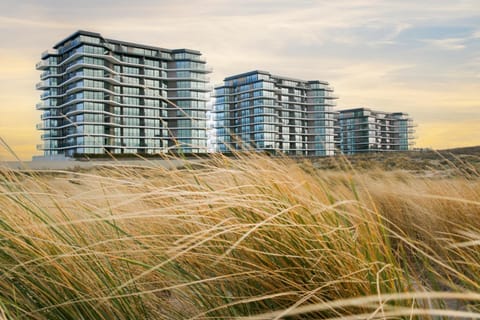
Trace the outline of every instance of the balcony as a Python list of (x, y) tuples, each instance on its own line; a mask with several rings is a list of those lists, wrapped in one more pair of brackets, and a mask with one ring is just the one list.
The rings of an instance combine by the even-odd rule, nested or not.
[(45, 70), (45, 71), (41, 73), (40, 78), (43, 80), (52, 74), (53, 73), (49, 70)]
[(202, 86), (198, 86), (180, 87), (172, 87), (167, 89), (167, 90), (172, 91), (186, 90), (189, 91), (208, 92), (212, 92), (213, 90), (213, 86), (209, 84), (205, 84)]
[(49, 50), (45, 50), (41, 55), (42, 58), (45, 58), (50, 55), (58, 55), (58, 51), (54, 49), (47, 49)]
[(55, 66), (56, 64), (56, 63), (46, 60), (42, 60), (36, 64), (36, 69), (38, 70), (42, 70), (52, 66)]
[(197, 72), (207, 73), (211, 73), (213, 72), (213, 68), (202, 64), (197, 66), (187, 65), (177, 67), (173, 67), (167, 70), (171, 71), (186, 70)]
[(41, 115), (41, 119), (43, 120), (54, 117), (58, 117), (58, 114), (56, 112), (46, 111), (42, 114)]
[(67, 51), (72, 47), (80, 43), (80, 41), (79, 37), (76, 38), (68, 42), (61, 47), (60, 48), (58, 52), (61, 54), (62, 54)]
[(40, 81), (40, 82), (36, 84), (36, 89), (38, 90), (45, 89), (50, 86), (50, 83), (47, 81)]
[(49, 91), (46, 91), (44, 92), (40, 95), (41, 100), (42, 99), (44, 99), (52, 95), (53, 94)]
[(47, 109), (52, 108), (52, 106), (44, 102), (41, 102), (36, 104), (36, 109), (39, 110), (43, 110)]
[(41, 135), (41, 139), (43, 140), (54, 139), (59, 137), (61, 135), (56, 131), (46, 131)]
[(44, 144), (37, 144), (36, 147), (37, 150), (44, 150)]

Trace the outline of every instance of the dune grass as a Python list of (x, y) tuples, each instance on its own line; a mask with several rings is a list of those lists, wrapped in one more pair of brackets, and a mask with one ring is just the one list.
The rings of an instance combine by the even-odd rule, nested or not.
[(311, 319), (436, 318), (480, 318), (480, 179), (476, 172), (441, 178), (418, 177), (407, 172), (388, 172), (376, 170), (357, 172), (344, 163), (341, 171), (318, 171), (311, 163), (254, 155), (240, 155), (235, 159), (220, 156), (193, 163), (186, 161), (182, 169), (167, 169), (153, 165), (146, 168), (124, 166), (117, 164), (82, 172), (41, 172), (0, 169), (0, 319)]

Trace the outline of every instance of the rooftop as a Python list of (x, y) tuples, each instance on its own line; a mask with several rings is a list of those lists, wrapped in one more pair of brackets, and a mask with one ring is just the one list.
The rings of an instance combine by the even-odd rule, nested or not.
[(105, 42), (109, 43), (122, 45), (151, 50), (159, 50), (165, 52), (173, 53), (180, 52), (187, 52), (197, 54), (201, 54), (201, 52), (197, 50), (188, 49), (184, 48), (178, 49), (168, 49), (160, 47), (153, 46), (130, 42), (119, 40), (105, 38), (99, 33), (83, 30), (78, 30), (73, 33), (53, 46), (56, 50), (58, 48), (68, 41), (80, 35), (90, 36), (93, 37), (97, 37), (104, 40)]

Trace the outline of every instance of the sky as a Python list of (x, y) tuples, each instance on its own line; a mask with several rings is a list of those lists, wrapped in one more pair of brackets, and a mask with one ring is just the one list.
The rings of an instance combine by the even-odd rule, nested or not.
[[(337, 110), (361, 106), (389, 112), (401, 111), (409, 113), (416, 123), (416, 147), (445, 148), (480, 145), (480, 0), (474, 0), (328, 0), (122, 0), (0, 0), (0, 135), (21, 159), (27, 160), (41, 153), (35, 149), (40, 142), (40, 132), (34, 128), (40, 121), (40, 111), (35, 110), (35, 104), (40, 101), (40, 91), (35, 90), (35, 84), (40, 81), (40, 71), (35, 70), (35, 65), (40, 59), (41, 53), (79, 29), (97, 32), (108, 38), (168, 48), (189, 48), (201, 51), (214, 71), (210, 76), (213, 84), (219, 84), (227, 76), (258, 69), (281, 75), (307, 80), (323, 80), (329, 82), (339, 97)], [(10, 159), (11, 155), (0, 146), (0, 160)]]

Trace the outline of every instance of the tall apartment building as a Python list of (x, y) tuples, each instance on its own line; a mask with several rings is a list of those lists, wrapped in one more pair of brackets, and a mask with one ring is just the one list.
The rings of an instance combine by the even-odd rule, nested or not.
[(354, 108), (356, 109), (340, 110), (338, 116), (338, 122), (337, 131), (338, 143), (337, 147), (345, 154), (354, 154), (368, 152), (397, 151), (407, 151), (413, 144), (413, 120), (405, 113), (398, 112), (392, 113), (376, 111), (366, 108)]
[(226, 152), (233, 150), (259, 150), (285, 153), (291, 155), (325, 156), (334, 154), (334, 126), (335, 114), (333, 110), (336, 98), (333, 94), (333, 90), (325, 81), (306, 81), (273, 75), (268, 72), (257, 70), (228, 77), (224, 79), (224, 84), (215, 88), (215, 101), (213, 110), (215, 139), (215, 151)]
[(207, 140), (206, 131), (207, 109), (206, 105), (210, 89), (207, 74), (211, 72), (199, 51), (184, 49), (173, 50), (104, 38), (101, 34), (85, 31), (77, 31), (42, 54), (42, 59), (36, 66), (38, 70), (42, 70), (41, 81), (36, 88), (43, 91), (37, 109), (42, 110), (41, 121), (37, 128), (43, 131), (42, 137), (43, 143), (37, 147), (47, 155), (60, 155), (71, 156), (76, 154), (129, 153), (157, 153), (172, 150), (190, 153), (206, 152)]

